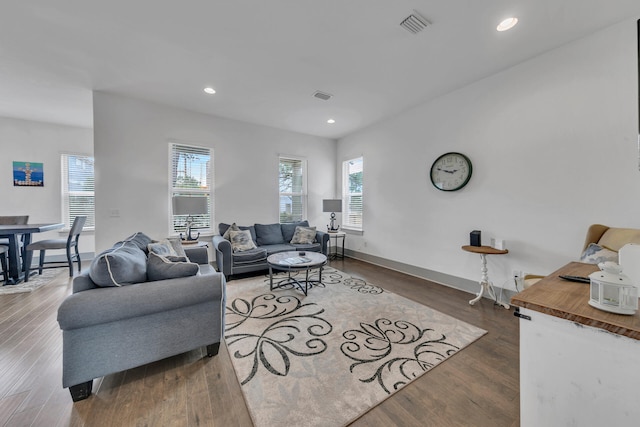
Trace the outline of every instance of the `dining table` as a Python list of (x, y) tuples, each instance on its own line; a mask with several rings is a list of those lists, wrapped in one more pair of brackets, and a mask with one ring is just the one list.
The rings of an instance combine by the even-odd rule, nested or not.
[(31, 242), (32, 233), (38, 233), (64, 228), (64, 223), (33, 223), (35, 224), (13, 225), (0, 225), (0, 238), (7, 238), (9, 243), (8, 258), (8, 277), (5, 285), (15, 285), (24, 280), (24, 270), (20, 258), (20, 240), (22, 235), (22, 244), (25, 249)]

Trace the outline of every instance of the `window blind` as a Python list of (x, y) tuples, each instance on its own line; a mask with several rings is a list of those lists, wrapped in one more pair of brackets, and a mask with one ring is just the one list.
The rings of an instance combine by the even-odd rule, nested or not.
[(306, 161), (303, 159), (284, 157), (279, 157), (279, 218), (281, 223), (298, 222), (306, 218), (306, 205), (307, 201), (306, 188), (306, 176), (305, 178)]
[(62, 211), (63, 221), (65, 225), (65, 229), (69, 229), (73, 223), (76, 216), (88, 216), (83, 229), (95, 229), (95, 205), (94, 182), (94, 158), (89, 156), (70, 154), (61, 154)]
[(343, 227), (358, 230), (362, 230), (363, 224), (363, 157), (354, 159), (343, 162), (343, 205), (345, 212), (343, 212)]
[[(206, 232), (212, 230), (213, 214), (213, 160), (212, 149), (176, 143), (170, 143), (170, 157), (169, 161), (170, 175), (170, 200), (175, 196), (207, 197), (207, 213), (191, 215), (192, 223), (192, 229)], [(174, 215), (171, 207), (170, 220), (170, 234), (185, 233), (188, 215)]]

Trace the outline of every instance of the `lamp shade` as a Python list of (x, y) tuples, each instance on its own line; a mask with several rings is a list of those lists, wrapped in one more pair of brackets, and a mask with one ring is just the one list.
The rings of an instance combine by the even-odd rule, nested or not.
[(199, 215), (208, 213), (207, 199), (206, 197), (194, 196), (174, 196), (172, 199), (173, 215)]
[(342, 200), (340, 199), (324, 199), (323, 202), (323, 212), (342, 212)]

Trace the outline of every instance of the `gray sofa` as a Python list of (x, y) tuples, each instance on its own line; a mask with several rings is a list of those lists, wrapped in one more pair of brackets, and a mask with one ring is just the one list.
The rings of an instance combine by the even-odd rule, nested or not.
[(311, 251), (320, 252), (326, 255), (328, 246), (329, 236), (327, 232), (316, 231), (315, 243), (307, 244), (290, 244), (297, 226), (310, 227), (307, 220), (301, 222), (277, 224), (256, 224), (249, 226), (238, 226), (242, 230), (249, 230), (253, 241), (258, 248), (240, 252), (233, 252), (231, 242), (223, 237), (231, 224), (220, 223), (218, 228), (219, 234), (213, 237), (213, 242), (216, 253), (216, 264), (219, 272), (222, 272), (228, 281), (233, 275), (264, 270), (268, 268), (267, 257), (274, 253), (288, 251)]
[[(63, 387), (69, 388), (73, 401), (86, 399), (91, 393), (93, 379), (206, 346), (208, 357), (217, 354), (224, 332), (225, 278), (209, 264), (207, 247), (198, 247), (185, 249), (189, 262), (163, 263), (163, 267), (172, 271), (161, 273), (174, 278), (162, 279), (154, 266), (154, 281), (142, 280), (142, 274), (152, 277), (152, 262), (160, 257), (146, 251), (148, 237), (137, 233), (97, 256), (91, 267), (73, 279), (73, 293), (64, 300), (58, 311), (58, 320), (63, 336)], [(185, 274), (173, 272), (172, 267), (195, 269), (195, 275), (176, 277)], [(106, 276), (100, 276), (100, 258), (107, 264)], [(143, 258), (147, 260), (148, 272), (141, 272)], [(132, 275), (139, 275), (138, 283), (125, 283), (133, 281)]]

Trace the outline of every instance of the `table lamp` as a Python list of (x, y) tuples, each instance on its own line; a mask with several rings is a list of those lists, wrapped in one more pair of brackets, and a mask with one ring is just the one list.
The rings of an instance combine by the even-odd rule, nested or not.
[(196, 196), (174, 196), (172, 199), (173, 215), (187, 215), (185, 226), (186, 226), (186, 238), (183, 239), (181, 232), (180, 235), (181, 240), (185, 240), (191, 241), (199, 238), (200, 235), (199, 231), (196, 237), (192, 237), (192, 227), (194, 222), (193, 215), (203, 215), (208, 213), (208, 205), (206, 197)]
[(331, 212), (330, 219), (330, 225), (328, 225), (328, 232), (336, 232), (339, 230), (339, 226), (336, 226), (336, 217), (335, 212), (342, 212), (342, 199), (323, 199), (323, 212)]

